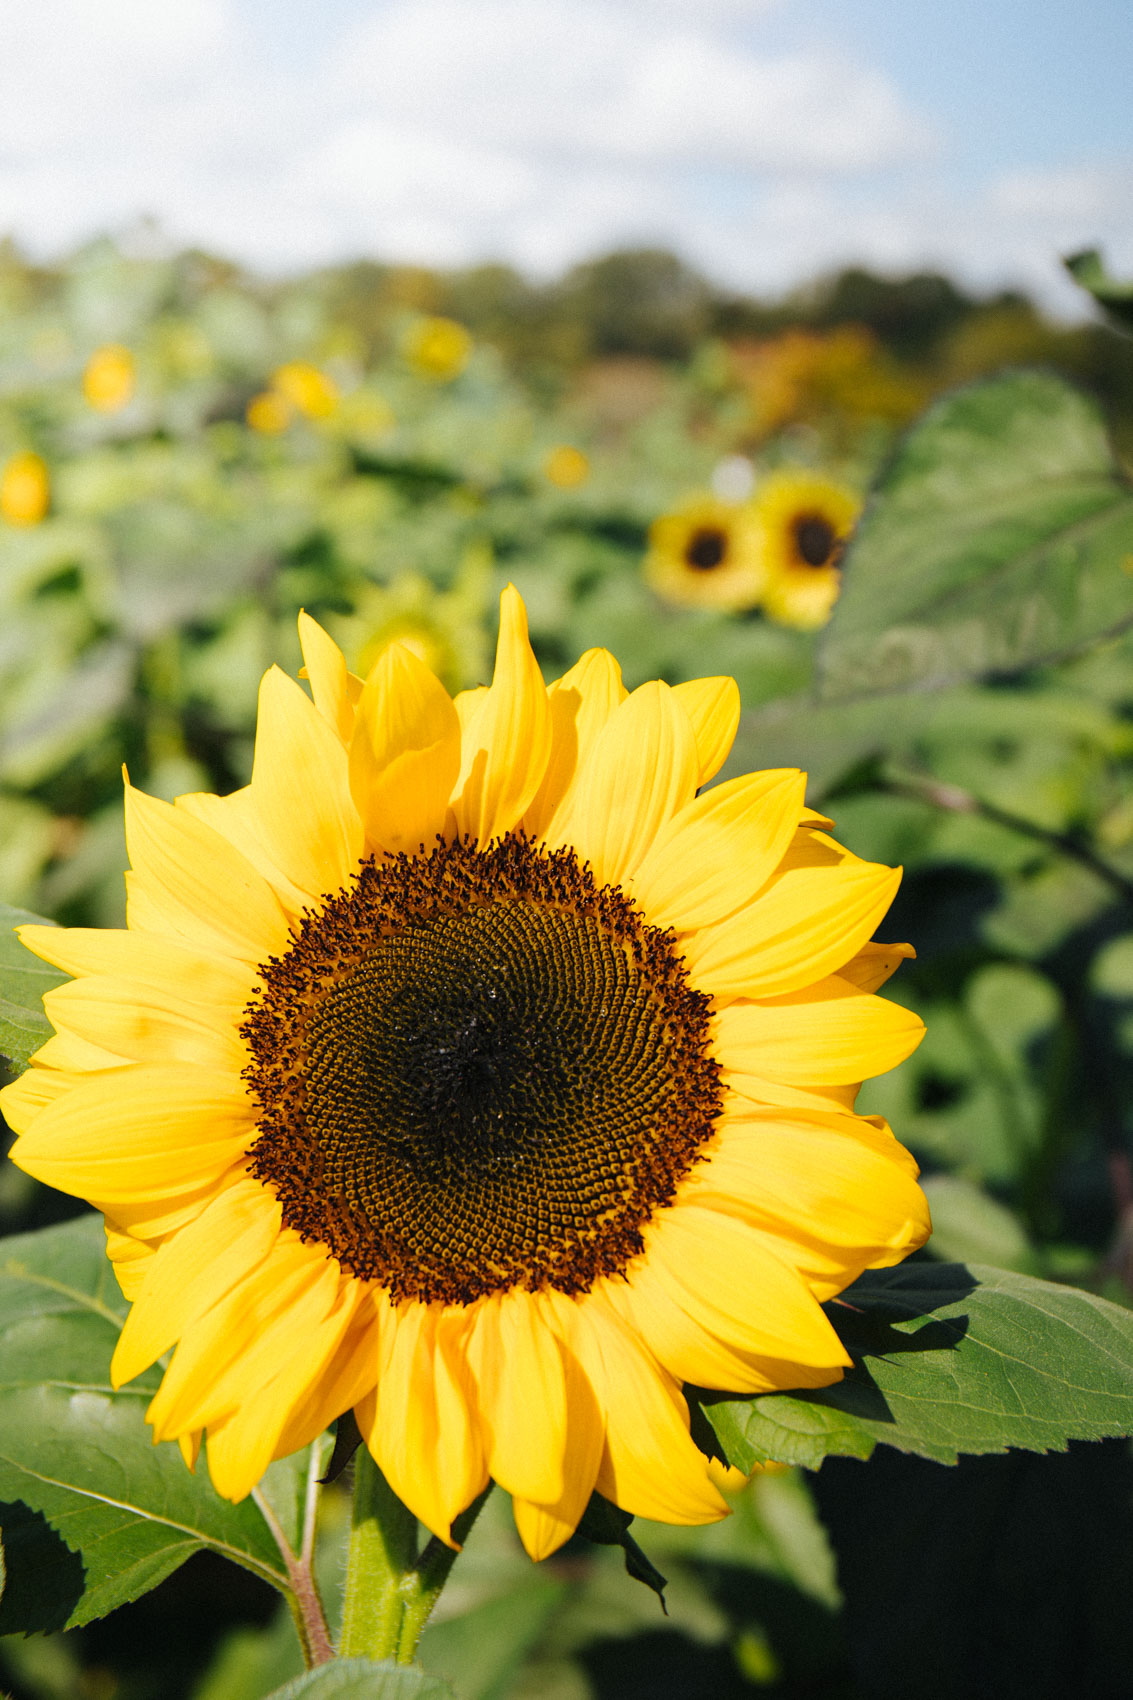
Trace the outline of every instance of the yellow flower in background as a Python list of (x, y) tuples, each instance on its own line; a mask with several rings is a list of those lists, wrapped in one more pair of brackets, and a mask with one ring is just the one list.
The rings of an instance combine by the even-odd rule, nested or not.
[(136, 366), (131, 350), (120, 344), (107, 344), (96, 350), (86, 365), (82, 382), (83, 393), (88, 404), (97, 411), (108, 413), (119, 411), (132, 399), (136, 386)]
[(589, 475), (590, 465), (588, 458), (582, 451), (571, 445), (558, 445), (548, 454), (543, 465), (544, 474), (548, 481), (559, 488), (568, 489), (582, 485)]
[(827, 623), (842, 582), (839, 565), (847, 541), (861, 509), (861, 500), (846, 488), (820, 476), (804, 472), (780, 472), (767, 480), (752, 503), (765, 579), (763, 605), (768, 615), (779, 623), (810, 630)]
[(660, 597), (677, 605), (739, 610), (756, 606), (763, 591), (764, 575), (755, 528), (747, 508), (704, 495), (657, 519), (650, 528), (649, 549), (642, 568), (647, 581)]
[(930, 1226), (914, 1163), (880, 1119), (852, 1113), (856, 1083), (904, 1058), (921, 1036), (917, 1017), (874, 993), (909, 950), (869, 942), (900, 877), (841, 848), (804, 804), (804, 776), (792, 768), (748, 775), (702, 793), (727, 757), (739, 716), (738, 690), (724, 677), (626, 691), (613, 656), (595, 649), (548, 689), (529, 645), (523, 603), (505, 591), (493, 683), (452, 697), (408, 647), (391, 644), (362, 681), (318, 624), (299, 621), (310, 695), (276, 668), (263, 679), (252, 783), (228, 798), (191, 794), (170, 805), (127, 788), (129, 923), (124, 931), (24, 927), (23, 942), (76, 977), (44, 1000), (56, 1034), (0, 1098), (21, 1168), (105, 1212), (110, 1256), (132, 1307), (111, 1366), (116, 1387), (173, 1351), (147, 1415), (155, 1434), (194, 1457), (205, 1430), (210, 1476), (221, 1495), (242, 1499), (274, 1458), (304, 1446), (347, 1409), (396, 1494), (440, 1539), (491, 1478), (508, 1490), (527, 1551), (543, 1558), (572, 1534), (594, 1487), (633, 1514), (694, 1525), (726, 1514), (713, 1469), (691, 1438), (684, 1382), (746, 1393), (835, 1382), (849, 1361), (821, 1306), (866, 1268), (893, 1265), (925, 1240)]
[(294, 417), (293, 409), (289, 401), (281, 394), (274, 390), (267, 390), (256, 395), (248, 403), (245, 416), (249, 426), (258, 433), (268, 435), (278, 435), (287, 430)]
[(418, 320), (409, 327), (402, 349), (409, 365), (422, 376), (438, 381), (450, 381), (459, 375), (467, 365), (473, 345), (471, 335), (464, 326), (447, 317), (429, 316)]
[(323, 420), (333, 414), (338, 404), (339, 394), (337, 386), (327, 374), (309, 362), (295, 361), (280, 366), (272, 375), (271, 387), (299, 413), (312, 420)]
[(0, 475), (0, 514), (8, 524), (18, 526), (34, 526), (44, 519), (50, 506), (51, 492), (50, 476), (46, 463), (40, 455), (29, 450), (12, 455), (6, 462)]

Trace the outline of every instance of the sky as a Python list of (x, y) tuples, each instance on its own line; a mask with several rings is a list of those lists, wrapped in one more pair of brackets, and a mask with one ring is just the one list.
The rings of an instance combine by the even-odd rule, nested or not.
[(976, 287), (1025, 286), (1062, 314), (1079, 309), (1057, 256), (1099, 242), (1116, 270), (1133, 271), (1133, 2), (1126, 0), (38, 0), (0, 0), (0, 225), (38, 256), (53, 257), (97, 233), (127, 234), (151, 218), (174, 244), (197, 243), (273, 274), (359, 256), (449, 266), (501, 258), (538, 277), (619, 245), (668, 245), (723, 285), (767, 296), (847, 262), (893, 273), (933, 265)]

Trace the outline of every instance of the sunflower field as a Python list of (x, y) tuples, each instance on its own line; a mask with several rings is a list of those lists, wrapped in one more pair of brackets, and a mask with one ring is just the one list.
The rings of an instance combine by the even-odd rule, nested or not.
[[(451, 274), (361, 264), (269, 286), (204, 253), (168, 253), (98, 242), (54, 269), (0, 254), (0, 1104), (20, 1142), (0, 1173), (0, 1693), (25, 1700), (964, 1700), (1127, 1695), (1133, 1650), (1133, 788), (1133, 296), (1092, 253), (1069, 260), (1091, 322), (1058, 327), (1017, 294), (978, 300), (932, 275), (892, 282), (851, 271), (774, 305), (724, 295), (665, 253), (615, 254), (539, 287), (498, 266)], [(584, 1224), (549, 1251), (503, 1212), (454, 1251), (439, 1238), (357, 1241), (354, 1189), (397, 1190), (338, 1163), (342, 1093), (380, 1075), (451, 1123), (444, 1148), (389, 1109), (412, 1174), (541, 1185), (560, 1137), (518, 1155), (478, 1116), (512, 1062), (474, 1037), (494, 1016), (473, 983), (422, 1084), (405, 1062), (408, 1026), (432, 1030), (465, 969), (512, 947), (479, 916), (538, 909), (556, 975), (539, 1065), (566, 1071), (552, 1028), (582, 1020), (615, 1084), (631, 1029), (674, 1076), (625, 1170), (638, 1216), (589, 1178), (605, 1239)], [(257, 1147), (225, 1146), (230, 1231), (182, 1253), (202, 1204), (145, 1143), (177, 1124), (202, 1072), (195, 1038), (234, 996), (226, 1093), (259, 1097)], [(124, 1118), (148, 1051), (113, 998), (106, 938), (152, 943), (184, 1100), (138, 1099), (138, 1144), (115, 1155), (66, 1103)], [(259, 1334), (234, 1312), (213, 1344), (191, 1301), (269, 1199), (279, 1209), (297, 1296)], [(309, 805), (329, 843), (336, 764), (357, 844), (326, 886), (278, 849)], [(676, 1289), (636, 1278), (665, 1217), (704, 1267), (695, 1322), (656, 1321)], [(420, 931), (438, 902), (448, 930), (382, 1003), (355, 935)], [(293, 1138), (294, 1081), (317, 1052), (330, 1121), (316, 1173)], [(408, 1334), (362, 1312), (372, 1283), (429, 1338), (427, 1388)], [(601, 1281), (617, 1287), (598, 1348), (571, 1320)], [(734, 799), (781, 837), (756, 873)], [(405, 1403), (392, 1417), (356, 1365), (372, 1348)], [(203, 1086), (190, 1145), (232, 1137)], [(491, 1384), (481, 1432), (455, 1442), (469, 1387)], [(227, 989), (246, 928), (257, 991)], [(747, 917), (806, 885), (765, 937)], [(339, 977), (365, 1015), (351, 1025), (324, 988)], [(731, 1171), (717, 1161), (713, 1123), (738, 1127)], [(814, 1143), (764, 1171), (786, 1127)], [(501, 1316), (465, 1339), (458, 1312)], [(316, 1280), (347, 1271), (322, 1310)], [(837, 1137), (861, 1142), (843, 1177)]]

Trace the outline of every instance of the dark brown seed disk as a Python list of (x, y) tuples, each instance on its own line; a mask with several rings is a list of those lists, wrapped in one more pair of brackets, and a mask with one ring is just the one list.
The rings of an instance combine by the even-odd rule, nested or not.
[(840, 543), (835, 529), (823, 515), (815, 513), (800, 516), (795, 522), (794, 529), (796, 549), (801, 562), (807, 566), (816, 568), (834, 564), (841, 552)]
[(689, 538), (685, 551), (686, 564), (697, 571), (710, 571), (722, 565), (728, 552), (728, 536), (722, 529), (717, 527), (701, 527), (694, 531)]
[(641, 1227), (673, 1194), (709, 1136), (721, 1102), (718, 1065), (708, 1054), (708, 999), (692, 989), (669, 935), (648, 926), (616, 887), (599, 888), (570, 849), (547, 853), (516, 833), (483, 852), (458, 841), (418, 856), (365, 862), (352, 886), (303, 918), (286, 953), (260, 967), (261, 986), (240, 1028), (254, 1058), (246, 1074), (261, 1111), (251, 1170), (281, 1198), (284, 1224), (327, 1249), (357, 1276), (382, 1282), (394, 1297), (461, 1304), (514, 1286), (582, 1293), (600, 1276), (619, 1273), (642, 1248)]

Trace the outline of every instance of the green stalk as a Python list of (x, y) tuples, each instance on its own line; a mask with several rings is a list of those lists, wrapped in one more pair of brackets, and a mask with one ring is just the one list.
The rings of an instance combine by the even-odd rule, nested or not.
[[(398, 1663), (411, 1663), (421, 1636), (459, 1552), (433, 1537), (428, 1542), (414, 1570), (404, 1578), (402, 1590), (404, 1607), (397, 1654)], [(451, 1532), (454, 1540), (462, 1545), (492, 1489), (490, 1482), (477, 1498), (453, 1523)]]
[(343, 1657), (362, 1656), (378, 1660), (398, 1658), (404, 1609), (404, 1585), (417, 1568), (417, 1520), (393, 1492), (363, 1444), (356, 1453), (353, 1510), (348, 1555), (343, 1625), (340, 1652)]

